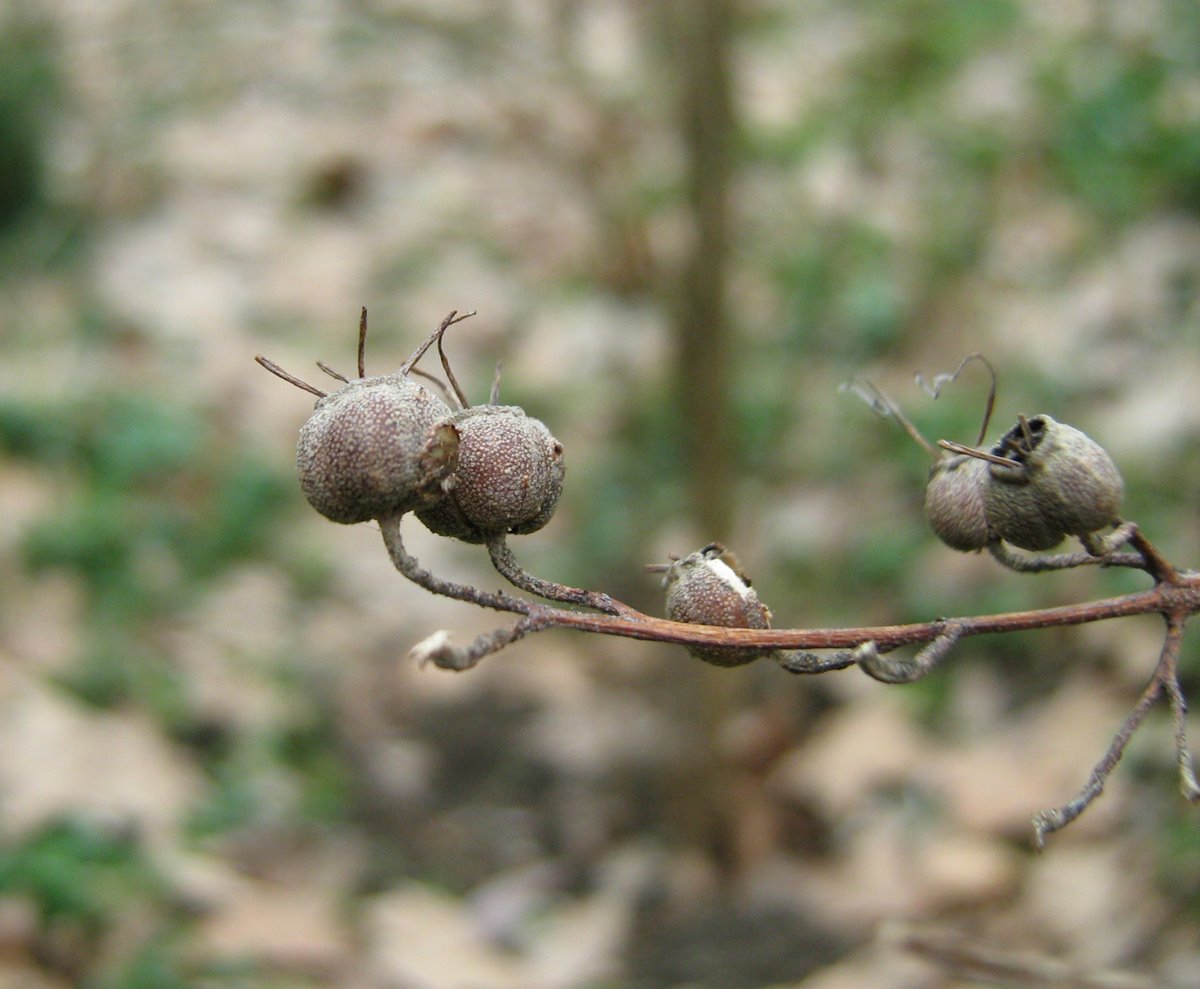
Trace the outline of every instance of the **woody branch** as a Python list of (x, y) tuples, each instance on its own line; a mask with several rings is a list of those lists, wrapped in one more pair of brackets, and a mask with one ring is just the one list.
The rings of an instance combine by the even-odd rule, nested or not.
[[(1061, 554), (1052, 569), (1090, 563), (1144, 569), (1155, 581), (1148, 590), (1064, 606), (891, 625), (814, 629), (749, 629), (685, 623), (650, 616), (599, 592), (585, 591), (525, 575), (501, 539), (490, 548), (498, 569), (518, 574), (517, 586), (563, 602), (601, 612), (566, 608), (503, 593), (483, 591), (433, 576), (406, 552), (400, 537), (400, 516), (379, 520), (388, 551), (399, 572), (430, 591), (484, 607), (520, 614), (513, 624), (479, 636), (466, 646), (454, 646), (445, 632), (436, 633), (414, 647), (410, 654), (421, 662), (452, 670), (467, 670), (487, 656), (532, 633), (557, 629), (684, 645), (692, 648), (757, 649), (792, 674), (816, 674), (855, 666), (884, 683), (907, 683), (927, 675), (961, 638), (1083, 624), (1141, 614), (1162, 614), (1166, 625), (1163, 647), (1146, 688), (1080, 792), (1066, 803), (1033, 816), (1034, 846), (1042, 849), (1048, 835), (1070, 824), (1099, 796), (1132, 736), (1156, 701), (1165, 695), (1174, 718), (1176, 755), (1181, 791), (1189, 801), (1200, 802), (1200, 791), (1186, 734), (1186, 704), (1177, 671), (1185, 622), (1200, 610), (1200, 571), (1181, 570), (1170, 564), (1136, 527), (1128, 524), (1124, 539), (1135, 551), (1098, 557), (1087, 554)], [(894, 649), (922, 646), (914, 656), (888, 656)], [(823, 657), (812, 650), (833, 650)]]

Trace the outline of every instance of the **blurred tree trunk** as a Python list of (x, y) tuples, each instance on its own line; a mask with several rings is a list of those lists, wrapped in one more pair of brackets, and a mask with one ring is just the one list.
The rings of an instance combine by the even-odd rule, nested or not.
[[(685, 479), (691, 517), (704, 540), (726, 540), (732, 527), (734, 502), (734, 438), (731, 395), (733, 332), (727, 311), (726, 287), (730, 239), (730, 192), (735, 124), (732, 86), (735, 0), (666, 0), (667, 25), (678, 97), (678, 123), (686, 155), (685, 200), (691, 237), (681, 268), (672, 315), (676, 360), (674, 389), (684, 447)], [(735, 775), (717, 742), (733, 712), (745, 678), (731, 678), (728, 670), (705, 666), (696, 670), (695, 681), (699, 689), (679, 699), (698, 736), (674, 781), (672, 802), (677, 826), (688, 841), (709, 851), (727, 874), (736, 872), (741, 862), (741, 825), (735, 793)]]
[(681, 413), (687, 485), (692, 501), (692, 514), (700, 532), (713, 541), (728, 538), (733, 512), (733, 444), (730, 361), (732, 354), (732, 333), (726, 308), (726, 284), (730, 226), (729, 193), (734, 130), (732, 83), (734, 0), (670, 0), (669, 28), (675, 41), (676, 75), (679, 81), (679, 121), (687, 155), (685, 188), (692, 238), (690, 253), (684, 260), (674, 314), (676, 369), (675, 392)]

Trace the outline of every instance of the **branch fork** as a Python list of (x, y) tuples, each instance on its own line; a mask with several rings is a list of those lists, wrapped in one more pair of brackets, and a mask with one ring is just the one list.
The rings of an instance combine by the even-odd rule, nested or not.
[[(1018, 553), (998, 540), (987, 548), (998, 563), (1020, 572), (1033, 573), (1091, 565), (1142, 569), (1155, 580), (1151, 589), (1115, 597), (1058, 607), (885, 626), (819, 629), (751, 629), (680, 623), (650, 616), (602, 592), (573, 587), (534, 576), (520, 566), (502, 534), (486, 543), (493, 566), (516, 588), (542, 600), (460, 584), (432, 574), (407, 552), (401, 539), (401, 515), (378, 519), (386, 549), (396, 569), (405, 577), (434, 594), (519, 616), (515, 622), (478, 636), (466, 645), (453, 645), (448, 632), (440, 630), (414, 646), (408, 655), (420, 664), (460, 672), (530, 634), (557, 629), (692, 646), (759, 650), (788, 673), (808, 675), (855, 667), (886, 684), (909, 684), (930, 674), (964, 637), (1073, 625), (1148, 613), (1162, 614), (1166, 627), (1163, 646), (1148, 684), (1081, 791), (1064, 805), (1039, 812), (1033, 819), (1034, 845), (1042, 849), (1048, 836), (1074, 821), (1100, 794), (1130, 740), (1156, 701), (1165, 696), (1174, 721), (1176, 757), (1182, 795), (1191, 802), (1200, 803), (1200, 788), (1186, 734), (1186, 703), (1177, 672), (1185, 622), (1200, 610), (1200, 572), (1179, 570), (1167, 561), (1133, 523), (1123, 523), (1105, 535), (1084, 539), (1082, 552), (1033, 556)], [(918, 646), (916, 654), (897, 653), (897, 649)]]

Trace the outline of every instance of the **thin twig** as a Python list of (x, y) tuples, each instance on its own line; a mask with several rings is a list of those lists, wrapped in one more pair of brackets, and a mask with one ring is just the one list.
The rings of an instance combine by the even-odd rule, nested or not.
[(838, 387), (839, 392), (852, 392), (867, 404), (870, 409), (882, 418), (893, 418), (911, 438), (936, 458), (937, 450), (923, 435), (892, 399), (876, 385), (868, 380), (856, 376)]
[[(545, 606), (538, 614), (546, 626), (595, 634), (704, 647), (817, 650), (853, 649), (873, 640), (881, 653), (902, 646), (921, 645), (941, 637), (951, 625), (961, 626), (961, 637), (1087, 624), (1098, 621), (1151, 613), (1193, 614), (1200, 611), (1200, 572), (1183, 572), (1176, 585), (1161, 584), (1147, 590), (1099, 600), (1049, 608), (882, 626), (803, 629), (750, 629), (682, 623), (647, 615), (627, 606), (621, 614), (598, 614)], [(436, 578), (406, 553), (399, 536), (399, 519), (380, 520), (381, 530), (394, 564), (405, 576), (432, 592), (493, 609), (529, 615), (537, 606), (534, 602), (500, 592), (488, 592)]]
[(1169, 616), (1167, 622), (1167, 629), (1162, 654), (1155, 674), (1166, 692), (1174, 721), (1177, 762), (1182, 794), (1191, 802), (1200, 801), (1200, 785), (1197, 781), (1193, 760), (1187, 737), (1186, 719), (1187, 705), (1179, 680), (1178, 665), (1186, 619), (1181, 616)]
[(507, 543), (506, 534), (499, 534), (487, 539), (487, 548), (495, 569), (511, 583), (520, 589), (547, 599), (586, 607), (610, 614), (634, 615), (635, 611), (605, 593), (578, 588), (539, 578), (529, 573), (519, 564)]
[(946, 439), (939, 439), (936, 445), (954, 454), (961, 454), (1009, 468), (1017, 468), (1021, 466), (1019, 462), (991, 452)]
[[(1131, 522), (1119, 522), (1108, 533), (1095, 532), (1082, 534), (1078, 537), (1087, 552), (1093, 557), (1102, 558), (1110, 557), (1117, 550), (1129, 544), (1137, 534), (1138, 528), (1136, 524)], [(1138, 554), (1142, 559), (1141, 569), (1149, 569), (1149, 562), (1144, 554)]]
[[(825, 629), (752, 629), (682, 623), (651, 617), (603, 594), (546, 581), (524, 572), (501, 537), (490, 541), (487, 547), (498, 570), (519, 588), (551, 599), (595, 609), (582, 611), (542, 604), (501, 592), (489, 592), (436, 577), (405, 550), (400, 533), (402, 515), (379, 519), (384, 542), (397, 571), (429, 591), (479, 606), (522, 615), (513, 625), (481, 635), (466, 647), (453, 647), (445, 633), (438, 633), (416, 646), (413, 653), (422, 661), (458, 671), (472, 667), (485, 657), (533, 632), (558, 628), (711, 649), (753, 649), (776, 659), (784, 671), (797, 674), (816, 674), (858, 665), (875, 678), (888, 683), (908, 683), (929, 674), (959, 640), (969, 636), (1082, 624), (1138, 614), (1159, 613), (1167, 620), (1167, 633), (1153, 676), (1082, 790), (1067, 804), (1038, 813), (1033, 820), (1035, 847), (1043, 847), (1047, 836), (1073, 822), (1097, 798), (1156, 699), (1166, 693), (1173, 712), (1181, 789), (1188, 800), (1200, 800), (1200, 792), (1186, 735), (1186, 704), (1178, 679), (1178, 658), (1186, 619), (1200, 611), (1200, 572), (1175, 570), (1135, 528), (1130, 538), (1145, 566), (1159, 576), (1153, 588), (1116, 597), (1059, 607), (886, 626)], [(883, 658), (885, 652), (911, 645), (923, 646), (913, 658)], [(817, 656), (813, 650), (835, 650), (831, 656)]]
[(773, 654), (780, 667), (787, 672), (798, 674), (815, 674), (844, 669), (862, 663), (864, 656), (876, 654), (875, 643), (868, 641), (851, 650), (841, 650), (827, 656), (804, 650), (778, 650)]
[(945, 657), (962, 636), (964, 626), (955, 622), (948, 622), (941, 633), (918, 652), (915, 656), (890, 658), (882, 655), (875, 649), (863, 652), (858, 659), (859, 665), (867, 675), (882, 682), (893, 684), (911, 683), (928, 675)]
[(1140, 614), (1159, 613), (1180, 609), (1190, 614), (1200, 610), (1200, 573), (1183, 576), (1179, 585), (1162, 585), (1144, 591), (1088, 602), (1050, 608), (895, 625), (815, 629), (747, 629), (679, 623), (635, 612), (619, 616), (550, 608), (543, 616), (549, 625), (590, 633), (705, 647), (817, 650), (854, 648), (873, 640), (881, 653), (900, 646), (922, 645), (941, 636), (951, 624), (961, 626), (961, 637), (1076, 625)]
[(436, 576), (421, 566), (418, 561), (407, 552), (401, 538), (402, 513), (378, 520), (385, 545), (396, 569), (407, 578), (430, 592), (470, 603), (482, 607), (528, 615), (536, 609), (535, 603), (500, 592), (486, 592), (468, 585), (459, 584)]
[(1175, 717), (1177, 756), (1183, 795), (1194, 802), (1200, 795), (1187, 742), (1185, 720), (1186, 706), (1178, 680), (1178, 659), (1185, 621), (1185, 617), (1174, 615), (1168, 618), (1163, 647), (1151, 678), (1135, 706), (1116, 734), (1106, 754), (1093, 770), (1086, 785), (1071, 801), (1060, 807), (1041, 812), (1033, 819), (1035, 847), (1042, 848), (1047, 835), (1064, 827), (1076, 818), (1100, 795), (1107, 780), (1121, 758), (1130, 738), (1143, 721), (1155, 701), (1166, 691)]
[(450, 325), (446, 325), (437, 336), (437, 347), (439, 358), (452, 391), (457, 400), (459, 409), (464, 409), (468, 407), (469, 403), (454, 374), (444, 350), (444, 341), (445, 329)]
[(934, 376), (932, 383), (926, 383), (924, 376), (919, 373), (915, 374), (915, 381), (930, 397), (936, 400), (940, 395), (942, 388), (946, 385), (955, 382), (968, 364), (974, 360), (983, 364), (991, 378), (980, 427), (975, 445), (977, 447), (983, 444), (993, 413), (996, 399), (998, 379), (994, 368), (983, 354), (976, 352), (964, 357), (953, 373), (941, 373)]
[(474, 667), (484, 656), (494, 653), (531, 633), (542, 630), (545, 626), (541, 625), (535, 616), (526, 616), (511, 625), (478, 635), (469, 645), (457, 647), (450, 644), (448, 632), (438, 631), (410, 649), (409, 657), (418, 661), (420, 665), (431, 663), (440, 668), (455, 671), (463, 671)]
[(1158, 581), (1170, 584), (1178, 583), (1180, 576), (1173, 565), (1165, 559), (1154, 545), (1144, 535), (1136, 526), (1130, 537), (1130, 544), (1143, 558), (1147, 565), (1145, 569)]
[[(1016, 552), (1003, 541), (996, 539), (987, 545), (988, 551), (997, 562), (1009, 569), (1023, 573), (1038, 573), (1084, 566), (1120, 567), (1149, 570), (1150, 565), (1142, 553), (1118, 553), (1110, 551), (1098, 554), (1088, 551), (1056, 554), (1030, 555)], [(1132, 536), (1124, 536), (1126, 542)], [(1093, 548), (1100, 547), (1094, 542)]]

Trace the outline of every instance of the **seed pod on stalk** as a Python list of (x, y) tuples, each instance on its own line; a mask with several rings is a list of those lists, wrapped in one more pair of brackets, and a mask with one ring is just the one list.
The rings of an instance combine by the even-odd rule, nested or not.
[[(770, 627), (771, 612), (759, 599), (733, 553), (718, 543), (713, 543), (668, 565), (650, 565), (646, 569), (665, 573), (663, 585), (667, 593), (666, 605), (667, 615), (672, 621), (735, 628), (765, 629)], [(689, 654), (710, 664), (725, 667), (745, 665), (771, 652), (763, 649), (689, 646)]]
[[(273, 373), (319, 398), (312, 414), (299, 431), (296, 466), (300, 487), (311, 505), (330, 521), (350, 524), (410, 511), (440, 500), (457, 462), (459, 439), (457, 429), (446, 421), (451, 413), (446, 403), (412, 379), (413, 367), (438, 334), (430, 337), (395, 374), (366, 377), (364, 360), (368, 312), (363, 307), (359, 330), (358, 377), (352, 380), (322, 364), (318, 366), (344, 384), (329, 394), (294, 376), (260, 355), (255, 360)], [(439, 328), (439, 333), (462, 317), (450, 314)]]
[(1080, 430), (1042, 414), (1029, 418), (1018, 416), (1018, 421), (997, 443), (991, 453), (1006, 462), (994, 460), (988, 465), (990, 480), (987, 490), (986, 509), (995, 534), (1018, 547), (1034, 551), (1050, 549), (1068, 535), (1085, 536), (1118, 522), (1125, 488), (1120, 474), (1106, 450)]

